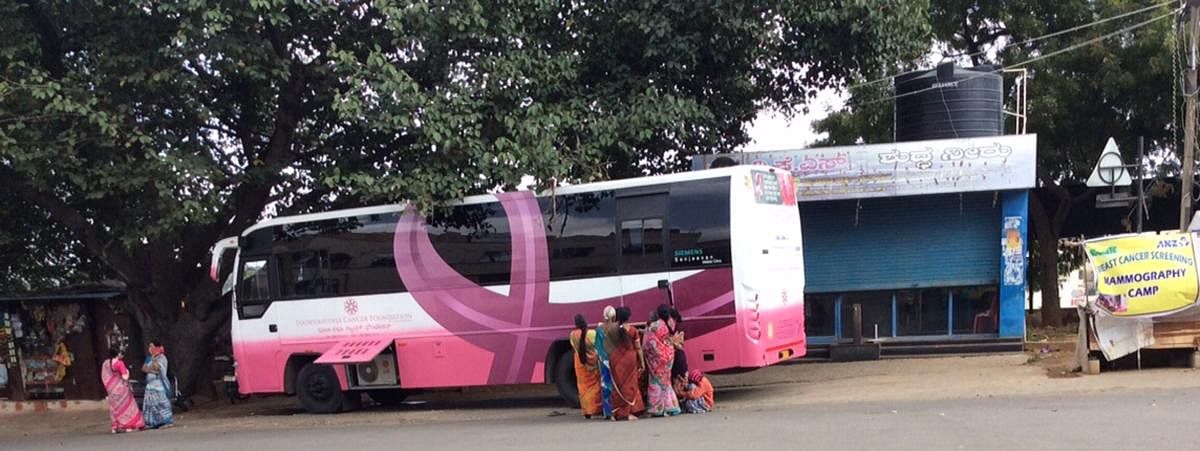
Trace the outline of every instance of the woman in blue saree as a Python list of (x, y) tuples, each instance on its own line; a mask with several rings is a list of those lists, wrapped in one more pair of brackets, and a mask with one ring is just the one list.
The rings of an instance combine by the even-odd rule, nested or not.
[(173, 426), (173, 418), (171, 402), (172, 385), (167, 375), (168, 371), (168, 362), (162, 344), (157, 341), (151, 341), (148, 349), (149, 354), (142, 369), (147, 376), (143, 404), (143, 417), (147, 428), (161, 428)]
[(595, 348), (598, 359), (598, 364), (600, 371), (602, 407), (602, 412), (605, 419), (609, 419), (613, 417), (612, 408), (612, 392), (614, 384), (613, 381), (611, 363), (607, 346), (611, 346), (606, 343), (607, 339), (604, 333), (604, 324), (615, 322), (616, 312), (615, 308), (611, 306), (606, 306), (603, 311), (604, 323), (596, 328)]

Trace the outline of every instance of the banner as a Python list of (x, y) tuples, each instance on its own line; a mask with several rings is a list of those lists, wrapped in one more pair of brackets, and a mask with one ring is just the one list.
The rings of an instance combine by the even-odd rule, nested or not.
[(1021, 190), (1035, 187), (1036, 135), (1031, 134), (905, 142), (896, 143), (709, 155), (697, 155), (692, 159), (693, 170), (707, 169), (718, 164), (752, 164), (772, 166), (789, 172), (795, 177), (798, 201), (810, 201), (986, 191)]
[(1097, 306), (1112, 315), (1124, 317), (1149, 316), (1170, 313), (1196, 305), (1200, 284), (1198, 277), (1192, 235), (1179, 232), (1165, 232), (1124, 235), (1085, 241), (1086, 252), (1097, 274)]

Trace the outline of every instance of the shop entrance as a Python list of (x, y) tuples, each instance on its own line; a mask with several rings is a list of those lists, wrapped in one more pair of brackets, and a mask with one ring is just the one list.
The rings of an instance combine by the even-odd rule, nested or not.
[(866, 340), (912, 339), (978, 335), (995, 336), (999, 322), (996, 299), (997, 287), (992, 285), (896, 290), (882, 290), (840, 293), (813, 293), (805, 296), (806, 333), (811, 344), (828, 344), (853, 340), (852, 307), (855, 303), (862, 305), (863, 335)]
[(106, 359), (109, 348), (129, 341), (122, 331), (130, 328), (116, 326), (132, 322), (113, 307), (124, 292), (111, 290), (94, 292), (41, 293), (0, 298), (0, 399), (17, 401), (71, 399), (104, 399), (105, 392), (100, 379), (100, 363)]

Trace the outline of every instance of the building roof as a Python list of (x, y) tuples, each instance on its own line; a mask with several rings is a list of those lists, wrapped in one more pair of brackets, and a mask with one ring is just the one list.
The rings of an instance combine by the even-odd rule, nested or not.
[(36, 301), (100, 301), (114, 299), (125, 295), (127, 291), (123, 285), (108, 283), (96, 283), (90, 284), (78, 285), (49, 290), (45, 290), (25, 292), (16, 292), (0, 293), (0, 303), (9, 302)]

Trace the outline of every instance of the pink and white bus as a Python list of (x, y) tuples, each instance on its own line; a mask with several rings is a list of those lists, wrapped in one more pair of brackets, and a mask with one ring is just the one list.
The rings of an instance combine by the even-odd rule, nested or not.
[(744, 166), (562, 187), (551, 193), (516, 192), (470, 197), (423, 215), (405, 205), (389, 205), (269, 219), (217, 244), (213, 252), (213, 278), (224, 255), (234, 250), (232, 339), (238, 384), (243, 394), (294, 393), (308, 412), (329, 413), (357, 406), (364, 392), (379, 403), (397, 402), (413, 389), (554, 382), (568, 402), (577, 399), (571, 349), (566, 340), (577, 312), (596, 323), (605, 305), (630, 306), (635, 320), (645, 320), (658, 304), (671, 304), (682, 314), (689, 365), (707, 371), (754, 369), (804, 355), (804, 278), (800, 223), (791, 175), (765, 167)]

